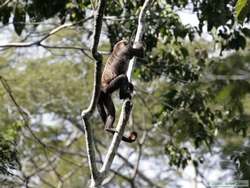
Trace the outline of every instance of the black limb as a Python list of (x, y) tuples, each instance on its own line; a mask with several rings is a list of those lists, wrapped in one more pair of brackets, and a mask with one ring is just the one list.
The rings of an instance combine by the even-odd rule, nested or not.
[(130, 84), (128, 86), (130, 94), (131, 93), (133, 93), (134, 89), (134, 87), (132, 83), (131, 82), (127, 83)]
[[(129, 136), (128, 137), (124, 136), (122, 136), (122, 140), (125, 142), (131, 143), (135, 141), (137, 137), (137, 133), (135, 132), (131, 132)], [(116, 133), (118, 133), (116, 129), (114, 128), (108, 128), (110, 129), (105, 128), (105, 130), (113, 134)]]
[(111, 129), (113, 128), (113, 124), (115, 120), (115, 107), (114, 105), (110, 94), (106, 94), (105, 97), (104, 104), (106, 108), (107, 112), (107, 116), (105, 124), (105, 129)]
[(126, 75), (124, 74), (122, 74), (118, 76), (111, 81), (110, 82), (106, 88), (104, 90), (105, 93), (109, 93), (110, 94), (114, 92), (116, 90), (121, 88), (124, 84), (127, 85), (128, 83), (128, 79)]
[(102, 120), (104, 123), (105, 124), (107, 118), (107, 114), (105, 110), (104, 104), (105, 98), (105, 94), (102, 90), (100, 93), (99, 100), (97, 106), (98, 111), (102, 119)]
[(143, 58), (145, 54), (144, 55), (144, 51), (143, 44), (141, 43), (137, 43), (135, 48), (132, 48), (131, 52), (132, 50), (132, 55), (136, 57)]
[[(133, 86), (128, 80), (127, 76), (124, 74), (122, 74), (113, 79), (106, 88), (102, 89), (99, 97), (98, 106), (98, 110), (105, 125), (105, 130), (113, 134), (118, 131), (113, 127), (113, 126), (115, 119), (115, 107), (112, 100), (111, 95), (115, 90), (120, 89), (120, 98), (123, 99), (127, 98), (131, 98), (130, 92), (131, 94), (133, 91)], [(128, 137), (124, 136), (122, 138), (123, 141), (128, 142), (130, 143), (135, 141), (137, 136), (137, 134), (132, 132)]]
[(119, 92), (120, 99), (124, 99), (128, 98), (131, 99), (131, 93), (133, 93), (133, 90), (134, 88), (132, 84), (133, 83), (127, 82), (123, 84), (120, 89), (120, 94)]
[(120, 89), (120, 99), (122, 99), (131, 98), (131, 94), (133, 89), (133, 85), (129, 82), (127, 76), (124, 74), (122, 74), (118, 76), (111, 81), (110, 82), (108, 86), (104, 89), (102, 90), (106, 93), (112, 94), (114, 91)]

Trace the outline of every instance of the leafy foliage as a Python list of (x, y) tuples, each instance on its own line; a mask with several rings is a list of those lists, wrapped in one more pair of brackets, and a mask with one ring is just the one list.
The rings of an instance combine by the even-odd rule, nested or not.
[(246, 0), (238, 0), (236, 4), (236, 14), (238, 19), (242, 22), (246, 16), (247, 13), (249, 8), (248, 5), (249, 7), (248, 3), (250, 3)]
[[(250, 30), (244, 23), (248, 23), (248, 13), (244, 12), (247, 5), (245, 1), (238, 1), (236, 8), (237, 14), (241, 22), (237, 25), (234, 15), (235, 0), (218, 1), (192, 0), (168, 0), (155, 2), (146, 18), (147, 28), (143, 37), (146, 48), (146, 58), (138, 59), (133, 76), (138, 79), (135, 87), (136, 93), (134, 100), (133, 123), (138, 132), (148, 131), (148, 138), (145, 145), (145, 159), (149, 155), (157, 157), (163, 155), (167, 156), (170, 166), (184, 169), (191, 162), (196, 169), (206, 161), (205, 154), (211, 152), (214, 146), (222, 148), (231, 144), (227, 136), (234, 140), (248, 138), (249, 132), (249, 100), (250, 87), (248, 79), (235, 79), (234, 75), (246, 76), (242, 72), (249, 71), (249, 55), (233, 55), (221, 58), (212, 56), (214, 52), (211, 46), (219, 42), (221, 52), (233, 49), (240, 51), (249, 46), (247, 39), (250, 35)], [(54, 159), (54, 152), (64, 153), (62, 158), (55, 160), (57, 165), (55, 169), (65, 175), (73, 167), (64, 161), (70, 160), (77, 164), (82, 163), (82, 151), (83, 139), (76, 140), (71, 149), (64, 147), (74, 132), (73, 125), (80, 124), (80, 112), (88, 102), (90, 98), (93, 67), (86, 59), (82, 60), (80, 57), (67, 59), (68, 54), (66, 50), (58, 54), (64, 57), (57, 57), (57, 53), (41, 58), (26, 60), (19, 55), (22, 61), (16, 64), (17, 54), (12, 51), (2, 55), (6, 58), (6, 65), (1, 66), (0, 73), (9, 80), (15, 96), (20, 104), (26, 108), (34, 119), (31, 127), (37, 137), (49, 146), (46, 148), (29, 134), (32, 139), (25, 139), (23, 146), (16, 147), (20, 133), (20, 126), (16, 125), (19, 119), (13, 117), (12, 113), (18, 117), (15, 106), (3, 96), (0, 101), (5, 110), (0, 111), (1, 131), (7, 124), (9, 128), (0, 134), (1, 162), (0, 170), (6, 174), (9, 168), (17, 168), (17, 150), (21, 158), (26, 159), (32, 156), (39, 156), (33, 160), (38, 164), (46, 163), (46, 157)], [(0, 17), (2, 24), (6, 25), (13, 22), (15, 33), (23, 36), (25, 29), (30, 29), (27, 23), (33, 23), (35, 28), (44, 21), (52, 19), (54, 23), (70, 21), (79, 23), (74, 30), (78, 31), (80, 25), (83, 29), (85, 34), (91, 34), (87, 24), (83, 25), (79, 22), (89, 15), (90, 9), (96, 6), (88, 1), (75, 1), (63, 0), (47, 1), (33, 0), (29, 1), (18, 1), (18, 5), (11, 3), (1, 8)], [(105, 13), (104, 26), (105, 39), (102, 48), (106, 50), (114, 45), (116, 41), (125, 38), (133, 40), (133, 34), (136, 28), (138, 13), (143, 1), (108, 1)], [(183, 25), (175, 10), (187, 8), (191, 8), (200, 21), (198, 27)], [(104, 145), (109, 138), (103, 134), (103, 127), (99, 126), (100, 120), (96, 117), (91, 120), (96, 127), (95, 132), (97, 146)], [(231, 157), (233, 161), (244, 165), (248, 159), (248, 152), (246, 148), (238, 148), (235, 155)], [(206, 42), (202, 45), (201, 41), (197, 42), (198, 36), (207, 31), (216, 39), (213, 44)], [(61, 43), (66, 40), (69, 44), (76, 42), (68, 38), (78, 38), (66, 32), (51, 41)], [(52, 175), (46, 172), (39, 172), (41, 176), (52, 182), (59, 182), (57, 175)], [(73, 183), (77, 186), (85, 181), (74, 176), (67, 184)], [(34, 167), (34, 163), (28, 163), (24, 165), (31, 173)], [(52, 126), (42, 119), (43, 117), (52, 118)], [(249, 170), (242, 168), (238, 168), (247, 177)], [(88, 37), (83, 36), (79, 41), (88, 42)], [(232, 151), (223, 154), (231, 156)], [(80, 172), (79, 177), (87, 175)], [(82, 169), (87, 168), (83, 163)], [(242, 145), (238, 141), (235, 145)], [(5, 95), (4, 89), (1, 96)], [(218, 140), (223, 144), (219, 145)]]
[(85, 18), (86, 14), (86, 8), (90, 5), (90, 1), (83, 1), (85, 2), (75, 1), (74, 3), (70, 0), (53, 0), (55, 1), (46, 0), (42, 1), (38, 0), (25, 1), (27, 0), (21, 0), (17, 2), (11, 2), (4, 6), (0, 8), (1, 10), (0, 16), (1, 20), (4, 25), (11, 23), (11, 15), (13, 15), (13, 23), (15, 31), (19, 36), (26, 27), (26, 18), (28, 17), (30, 22), (36, 26), (40, 24), (38, 23), (54, 17), (58, 17), (61, 23), (64, 23), (69, 16), (69, 21), (82, 23), (80, 21)]
[[(22, 124), (17, 122), (13, 122), (13, 118), (9, 116), (7, 112), (5, 110), (1, 110), (1, 116), (5, 115), (5, 116), (1, 118), (1, 122), (0, 126), (1, 130), (0, 137), (0, 154), (1, 158), (0, 163), (0, 174), (5, 175), (11, 175), (11, 170), (18, 168), (19, 168), (18, 150), (17, 145), (17, 141), (18, 135), (22, 126)], [(1, 104), (3, 104), (3, 101), (1, 101)]]

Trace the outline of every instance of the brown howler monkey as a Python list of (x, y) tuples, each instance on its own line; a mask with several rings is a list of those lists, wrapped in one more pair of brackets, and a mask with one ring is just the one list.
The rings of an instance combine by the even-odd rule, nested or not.
[[(130, 59), (134, 57), (144, 57), (144, 51), (142, 43), (136, 43), (134, 48), (132, 44), (125, 40), (120, 40), (122, 41), (117, 42), (114, 47), (112, 52), (107, 61), (102, 74), (101, 83), (101, 90), (97, 107), (101, 117), (105, 125), (105, 130), (113, 134), (117, 131), (113, 126), (115, 119), (115, 107), (112, 100), (111, 95), (113, 92), (119, 89), (119, 95), (120, 99), (131, 98), (131, 94), (133, 91), (133, 85), (129, 81), (126, 75)], [(137, 137), (137, 133), (132, 131), (128, 137), (124, 136), (123, 135), (122, 140), (126, 142), (130, 142), (130, 143), (135, 141)]]

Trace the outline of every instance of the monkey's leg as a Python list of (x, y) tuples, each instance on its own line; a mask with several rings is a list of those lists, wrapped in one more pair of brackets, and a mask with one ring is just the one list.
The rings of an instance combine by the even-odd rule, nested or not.
[[(111, 95), (107, 94), (105, 96), (104, 104), (107, 110), (107, 116), (108, 114), (105, 125), (105, 130), (113, 134), (116, 132), (117, 132), (115, 128), (114, 129), (113, 124), (115, 120), (115, 107), (112, 100)], [(122, 140), (130, 143), (135, 141), (137, 137), (137, 133), (135, 132), (131, 132), (128, 137), (124, 136), (122, 136)]]
[(97, 106), (98, 111), (101, 117), (104, 124), (106, 123), (107, 115), (104, 107), (105, 95), (103, 91), (100, 92), (99, 100)]
[(105, 130), (113, 133), (115, 132), (115, 129), (113, 128), (113, 124), (115, 120), (115, 107), (114, 105), (110, 94), (106, 94), (105, 97), (104, 104), (107, 110), (107, 116), (105, 124)]

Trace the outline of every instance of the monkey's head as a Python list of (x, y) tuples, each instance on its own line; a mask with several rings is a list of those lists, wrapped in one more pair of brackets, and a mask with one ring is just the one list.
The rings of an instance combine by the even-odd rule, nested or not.
[(126, 59), (130, 59), (134, 57), (134, 56), (137, 57), (143, 58), (144, 56), (144, 50), (143, 43), (139, 42), (134, 43), (134, 45), (129, 42), (126, 40), (122, 40), (118, 42), (117, 42), (114, 47), (113, 49), (113, 53), (120, 57), (125, 57)]

